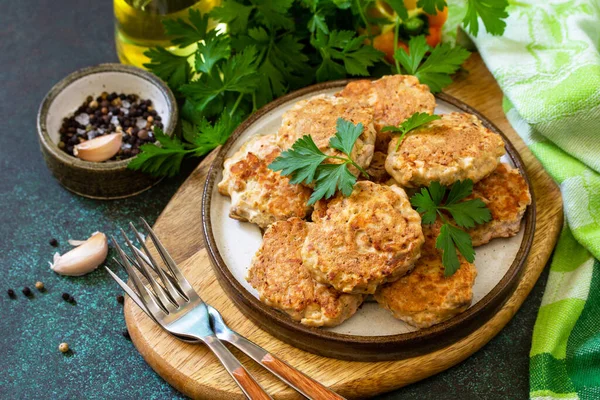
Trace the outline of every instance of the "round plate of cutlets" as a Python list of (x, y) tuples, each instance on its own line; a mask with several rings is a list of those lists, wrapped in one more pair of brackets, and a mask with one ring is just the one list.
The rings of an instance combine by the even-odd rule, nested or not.
[[(467, 105), (446, 94), (433, 94), (413, 76), (394, 75), (372, 80), (347, 80), (322, 83), (288, 94), (263, 107), (241, 124), (219, 151), (210, 168), (202, 200), (203, 231), (217, 279), (241, 312), (274, 336), (304, 350), (330, 357), (363, 361), (401, 359), (427, 353), (457, 341), (487, 322), (516, 288), (533, 239), (536, 206), (522, 162), (513, 145), (489, 120)], [(318, 149), (333, 159), (343, 153), (329, 146), (340, 117), (355, 124), (357, 138), (350, 155), (356, 164), (347, 169), (358, 178), (350, 193), (338, 191), (311, 204), (315, 183), (291, 183), (290, 176), (268, 167), (299, 140), (309, 134)], [(471, 180), (472, 188), (460, 203), (478, 199), (489, 211), (491, 218), (467, 228), (453, 220), (454, 214), (440, 212), (435, 221), (426, 223), (411, 198), (436, 183), (448, 187)], [(456, 270), (448, 274), (441, 246), (436, 246), (437, 238), (450, 227), (469, 234), (475, 255), (471, 263), (457, 250)], [(403, 138), (383, 127), (400, 125), (415, 113), (437, 114), (441, 117), (409, 131)]]

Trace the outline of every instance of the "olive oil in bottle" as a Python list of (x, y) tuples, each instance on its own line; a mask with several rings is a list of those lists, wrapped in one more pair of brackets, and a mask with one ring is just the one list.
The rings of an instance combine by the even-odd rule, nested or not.
[(189, 50), (181, 50), (171, 44), (164, 30), (162, 23), (163, 18), (182, 19), (188, 21), (188, 9), (195, 9), (204, 14), (220, 3), (220, 0), (114, 0), (115, 30), (115, 39), (118, 56), (121, 62), (143, 68), (143, 64), (150, 61), (143, 53), (150, 48), (158, 46), (163, 47), (177, 54), (179, 53), (188, 54)]

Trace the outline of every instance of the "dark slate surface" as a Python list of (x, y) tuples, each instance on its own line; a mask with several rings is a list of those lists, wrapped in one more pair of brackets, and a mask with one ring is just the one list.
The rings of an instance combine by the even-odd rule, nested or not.
[[(88, 200), (67, 192), (53, 178), (44, 165), (36, 138), (35, 117), (39, 103), (54, 83), (78, 68), (117, 60), (114, 47), (112, 5), (110, 1), (74, 1), (29, 0), (4, 2), (0, 14), (0, 114), (3, 118), (0, 133), (0, 164), (2, 168), (0, 182), (0, 297), (0, 399), (32, 398), (77, 399), (85, 398), (158, 399), (183, 397), (150, 369), (131, 343), (120, 334), (125, 326), (121, 309), (114, 297), (120, 292), (104, 271), (99, 270), (84, 278), (65, 278), (52, 273), (47, 265), (55, 250), (47, 242), (54, 237), (60, 241), (59, 251), (66, 251), (68, 238), (86, 238), (95, 230), (113, 234), (131, 218), (142, 215), (153, 222), (185, 177), (171, 179), (132, 199), (108, 202)], [(546, 279), (544, 275), (521, 310), (507, 327), (483, 349), (458, 366), (431, 378), (379, 398), (384, 399), (488, 399), (525, 398), (528, 393), (528, 356), (532, 329)], [(69, 357), (58, 352), (58, 343), (67, 341), (74, 351)], [(36, 295), (28, 300), (19, 292), (23, 286), (30, 286)], [(63, 291), (75, 296), (76, 305), (68, 304), (60, 298)], [(48, 292), (40, 293), (32, 288), (37, 280), (45, 282)], [(17, 290), (17, 299), (11, 301), (6, 294), (8, 287)]]

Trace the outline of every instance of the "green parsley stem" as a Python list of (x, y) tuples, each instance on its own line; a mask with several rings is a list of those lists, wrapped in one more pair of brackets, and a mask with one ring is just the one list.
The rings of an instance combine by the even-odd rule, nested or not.
[(443, 208), (442, 207), (438, 207), (438, 209), (436, 209), (437, 214), (438, 214), (444, 223), (447, 224), (448, 222), (448, 221), (444, 215), (443, 215), (439, 209), (439, 208)]
[(363, 7), (360, 0), (357, 0), (357, 8), (360, 16), (366, 27), (369, 39), (372, 43), (373, 37), (371, 27), (367, 20)]
[(243, 97), (244, 93), (240, 93), (230, 113), (230, 116), (233, 116)]
[(351, 159), (338, 156), (327, 156), (327, 158), (343, 160), (347, 165), (349, 163), (356, 167), (364, 176), (368, 178), (369, 176), (367, 172), (360, 166)]
[[(394, 54), (398, 49), (399, 31), (400, 19), (398, 16), (396, 19), (394, 30)], [(400, 65), (398, 60), (394, 57), (395, 64), (396, 68), (398, 74), (401, 74)]]

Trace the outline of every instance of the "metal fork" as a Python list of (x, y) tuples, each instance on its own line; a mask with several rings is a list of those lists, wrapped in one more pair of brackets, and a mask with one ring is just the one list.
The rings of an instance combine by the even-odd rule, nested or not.
[[(133, 253), (133, 258), (127, 255), (113, 238), (120, 260), (114, 260), (127, 271), (136, 290), (132, 289), (108, 268), (108, 272), (138, 306), (164, 329), (184, 341), (194, 343), (204, 342), (215, 353), (248, 398), (269, 398), (262, 388), (251, 377), (235, 357), (218, 341), (220, 345), (214, 346), (214, 337), (227, 342), (231, 343), (297, 391), (310, 399), (344, 399), (335, 393), (229, 328), (224, 322), (219, 312), (204, 302), (193, 289), (163, 245), (145, 220), (141, 220), (168, 270), (161, 268), (155, 261), (148, 250), (141, 235), (130, 222), (130, 225), (143, 251), (134, 246), (123, 231), (121, 231), (127, 245)], [(153, 290), (149, 290), (140, 279), (136, 271), (140, 272), (150, 284)], [(205, 336), (199, 335), (195, 326), (199, 322), (202, 326), (201, 333)], [(150, 271), (154, 272), (159, 277), (162, 284), (157, 281)], [(208, 329), (212, 328), (208, 334), (205, 325), (209, 318), (210, 322)], [(206, 337), (213, 337), (210, 341), (210, 346), (206, 341)], [(223, 356), (229, 364), (223, 362)], [(244, 387), (248, 382), (251, 386)]]

